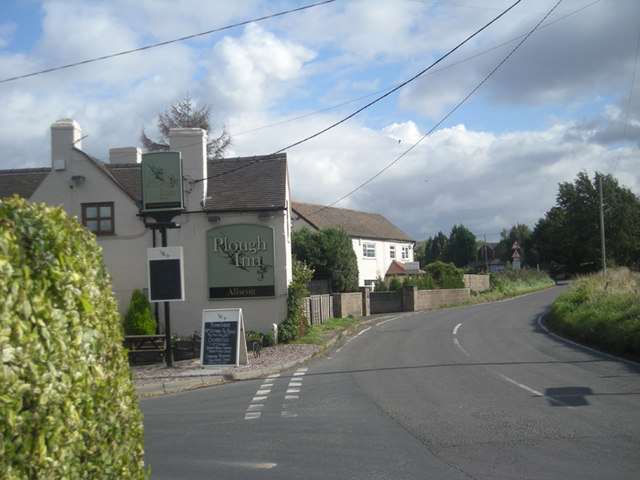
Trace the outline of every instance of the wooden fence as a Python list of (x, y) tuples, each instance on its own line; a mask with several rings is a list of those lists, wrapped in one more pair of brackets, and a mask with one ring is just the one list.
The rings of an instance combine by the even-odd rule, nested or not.
[(304, 315), (308, 318), (311, 325), (317, 325), (322, 324), (324, 320), (333, 317), (333, 297), (327, 294), (325, 295), (313, 295), (304, 299)]

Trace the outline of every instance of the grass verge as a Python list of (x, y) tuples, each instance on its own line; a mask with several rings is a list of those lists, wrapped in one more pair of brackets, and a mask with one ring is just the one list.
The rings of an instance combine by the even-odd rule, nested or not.
[(323, 345), (334, 332), (338, 330), (347, 330), (362, 321), (362, 319), (354, 317), (349, 317), (345, 318), (331, 318), (326, 320), (320, 325), (316, 325), (308, 326), (305, 335), (301, 336), (295, 343), (311, 344), (316, 345)]
[(640, 274), (632, 272), (625, 268), (610, 270), (606, 278), (599, 274), (581, 277), (573, 281), (567, 291), (557, 298), (547, 319), (548, 326), (557, 332), (612, 354), (636, 360), (640, 359)]

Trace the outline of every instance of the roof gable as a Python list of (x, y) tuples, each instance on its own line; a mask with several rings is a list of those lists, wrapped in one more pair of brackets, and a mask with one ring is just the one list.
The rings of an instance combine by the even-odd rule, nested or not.
[(292, 202), (292, 209), (304, 220), (318, 229), (322, 229), (335, 226), (342, 227), (351, 238), (363, 238), (383, 240), (393, 240), (407, 242), (415, 242), (412, 238), (379, 214), (352, 210), (298, 202)]

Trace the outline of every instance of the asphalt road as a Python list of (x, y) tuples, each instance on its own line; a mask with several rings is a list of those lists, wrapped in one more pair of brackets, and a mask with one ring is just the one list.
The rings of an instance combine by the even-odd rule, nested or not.
[(367, 323), (359, 332), (307, 366), (268, 379), (235, 383), (191, 392), (141, 400), (145, 426), (145, 452), (154, 479), (200, 478), (355, 479), (637, 479), (640, 475), (640, 367), (588, 351), (555, 338), (541, 329), (537, 320), (561, 291), (560, 287), (504, 302), (436, 311), (405, 314)]

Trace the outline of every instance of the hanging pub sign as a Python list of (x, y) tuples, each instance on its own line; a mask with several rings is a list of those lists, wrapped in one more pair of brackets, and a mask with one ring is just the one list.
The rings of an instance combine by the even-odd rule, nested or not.
[(275, 270), (274, 233), (272, 227), (250, 224), (238, 224), (213, 228), (206, 232), (208, 295), (210, 300), (221, 300), (225, 299), (275, 297)]
[(183, 199), (182, 164), (180, 152), (156, 152), (142, 154), (141, 170), (142, 212), (176, 211), (184, 209)]
[(147, 249), (149, 296), (149, 302), (174, 301), (185, 301), (183, 254), (183, 249), (180, 245), (172, 247), (159, 247)]

